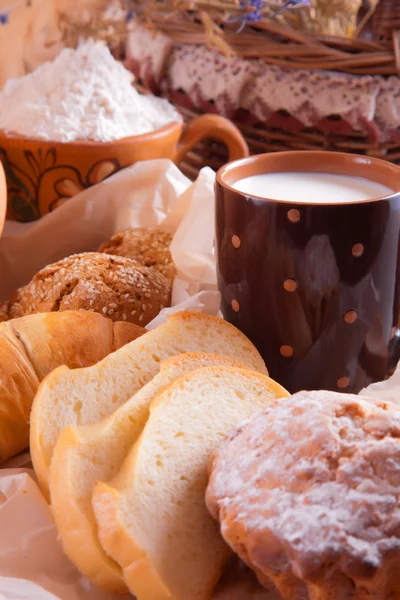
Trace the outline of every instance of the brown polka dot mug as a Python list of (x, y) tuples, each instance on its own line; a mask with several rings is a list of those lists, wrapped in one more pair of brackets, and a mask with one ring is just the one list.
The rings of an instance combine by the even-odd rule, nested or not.
[[(258, 346), (271, 375), (292, 393), (301, 389), (318, 389), (339, 390), (354, 393), (373, 382), (385, 379), (393, 370), (399, 358), (398, 327), (400, 267), (399, 263), (400, 201), (400, 167), (369, 157), (336, 153), (306, 151), (277, 153), (250, 157), (230, 163), (218, 170), (216, 184), (216, 240), (218, 283), (222, 296), (222, 311), (225, 318), (244, 332)], [(320, 173), (360, 178), (391, 189), (384, 197), (346, 201), (344, 197), (321, 194), (320, 198), (300, 199), (289, 180), (293, 173), (307, 174)], [(261, 196), (237, 190), (239, 181), (266, 173), (286, 173), (288, 180), (288, 199), (269, 199), (267, 184)]]

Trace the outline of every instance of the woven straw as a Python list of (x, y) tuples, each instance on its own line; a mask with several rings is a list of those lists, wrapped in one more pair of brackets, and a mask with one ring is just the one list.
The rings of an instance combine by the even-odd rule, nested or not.
[[(385, 24), (390, 22), (389, 16), (383, 18), (384, 10), (381, 17), (377, 17), (375, 22), (380, 31), (385, 31), (385, 39), (370, 41), (363, 39), (336, 38), (332, 37), (313, 35), (292, 29), (288, 26), (272, 20), (255, 23), (251, 32), (247, 28), (239, 35), (234, 25), (225, 25), (221, 39), (233, 52), (244, 58), (260, 58), (268, 64), (299, 69), (322, 70), (333, 70), (351, 74), (392, 75), (400, 73), (400, 53), (397, 32), (385, 29)], [(166, 19), (164, 12), (153, 12), (151, 18), (154, 28), (170, 37), (177, 44), (210, 45), (210, 37), (202, 22), (198, 21), (195, 16), (188, 16), (185, 20), (180, 13), (172, 14)], [(394, 14), (399, 14), (398, 10), (394, 8)]]
[[(302, 8), (287, 10), (275, 18), (265, 18), (246, 27), (238, 34), (238, 22), (228, 23), (244, 13), (238, 0), (137, 0), (133, 2), (125, 0), (124, 4), (134, 5), (136, 17), (149, 27), (168, 35), (174, 43), (214, 46), (224, 54), (234, 54), (247, 59), (261, 58), (268, 64), (298, 69), (323, 70), (334, 70), (346, 73), (378, 75), (394, 75), (400, 73), (400, 45), (396, 28), (400, 29), (400, 0), (372, 0), (364, 0), (368, 9), (356, 27), (353, 22), (358, 13), (357, 8), (362, 4), (362, 0), (311, 0), (317, 8), (310, 9)], [(74, 47), (80, 37), (95, 37), (104, 40), (111, 45), (125, 39), (128, 33), (126, 23), (105, 19), (95, 13), (89, 22), (70, 22), (70, 16), (61, 15), (60, 24), (67, 45)], [(344, 19), (342, 25), (336, 25), (335, 30), (346, 29), (352, 37), (319, 35), (305, 31), (316, 29), (322, 20), (328, 23), (335, 20), (339, 23)], [(265, 12), (273, 14), (284, 0), (275, 0), (275, 4), (267, 1)], [(366, 35), (360, 35), (360, 27), (369, 28)], [(346, 13), (353, 5), (353, 10), (350, 16)], [(334, 15), (345, 13), (346, 19)], [(323, 30), (329, 30), (328, 24)], [(310, 10), (314, 16), (310, 18)]]
[[(400, 164), (400, 144), (383, 144), (378, 147), (373, 147), (363, 136), (355, 134), (350, 137), (335, 135), (325, 136), (321, 133), (314, 131), (306, 131), (295, 134), (269, 128), (254, 128), (237, 124), (248, 144), (251, 154), (292, 150), (317, 150), (347, 152), (372, 156)], [(189, 177), (194, 179), (202, 167), (209, 166), (216, 170), (228, 161), (228, 156), (226, 148), (217, 142), (208, 141), (201, 144), (186, 156), (185, 162), (181, 166), (182, 171)], [(187, 122), (197, 115), (186, 109), (180, 109)]]

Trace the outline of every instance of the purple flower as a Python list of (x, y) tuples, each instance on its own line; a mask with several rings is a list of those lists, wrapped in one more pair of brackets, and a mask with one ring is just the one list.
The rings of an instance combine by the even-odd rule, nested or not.
[(125, 18), (127, 22), (131, 21), (133, 18), (135, 14), (135, 11), (133, 9), (129, 9), (126, 13)]
[(235, 23), (240, 22), (241, 24), (238, 30), (238, 33), (242, 31), (246, 25), (260, 21), (263, 17), (262, 10), (265, 6), (264, 4), (264, 0), (240, 0), (240, 5), (242, 9), (242, 14), (234, 18), (227, 21), (227, 23)]
[[(239, 0), (242, 10), (242, 14), (234, 18), (227, 21), (227, 23), (241, 23), (237, 32), (240, 33), (246, 25), (260, 21), (264, 18), (263, 12), (262, 12), (266, 5), (266, 0)], [(298, 6), (306, 6), (311, 7), (311, 0), (287, 0), (279, 10), (274, 13), (274, 16), (278, 15), (286, 9)]]
[(14, 3), (5, 10), (1, 12), (0, 13), (0, 25), (7, 25), (9, 22), (9, 15), (11, 11), (20, 6), (24, 4), (28, 7), (31, 6), (31, 1), (33, 0), (20, 0)]
[(311, 7), (311, 0), (287, 0), (280, 9), (274, 13), (274, 15), (278, 15), (282, 12), (288, 8), (292, 8), (298, 6), (304, 6)]

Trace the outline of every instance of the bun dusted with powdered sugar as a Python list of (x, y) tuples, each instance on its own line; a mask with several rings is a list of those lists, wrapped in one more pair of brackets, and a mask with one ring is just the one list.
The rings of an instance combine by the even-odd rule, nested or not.
[(274, 584), (284, 600), (384, 600), (400, 598), (400, 456), (400, 409), (397, 405), (359, 396), (319, 391), (298, 393), (283, 402), (273, 404), (261, 414), (240, 426), (221, 447), (213, 461), (207, 495), (207, 504), (214, 517), (219, 520), (223, 537), (232, 548), (257, 574), (261, 582)]

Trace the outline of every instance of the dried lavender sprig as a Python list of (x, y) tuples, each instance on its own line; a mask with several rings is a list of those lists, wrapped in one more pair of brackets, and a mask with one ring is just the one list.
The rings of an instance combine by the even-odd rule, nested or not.
[[(237, 31), (239, 33), (244, 29), (246, 25), (260, 21), (266, 16), (262, 13), (266, 9), (266, 4), (265, 0), (239, 0), (243, 10), (243, 14), (232, 19), (225, 21), (228, 23), (234, 23), (241, 22), (240, 26)], [(277, 16), (287, 9), (297, 7), (304, 6), (311, 7), (311, 0), (287, 0), (279, 9), (271, 14), (271, 16)]]
[(307, 7), (312, 7), (311, 0), (287, 0), (276, 12), (275, 10), (274, 16), (276, 16), (280, 14), (285, 10), (289, 8), (300, 7), (300, 6)]
[(6, 9), (0, 12), (0, 25), (7, 25), (9, 22), (9, 16), (11, 12), (20, 6), (25, 4), (28, 8), (31, 4), (32, 0), (21, 0), (17, 2), (15, 2), (12, 4)]

